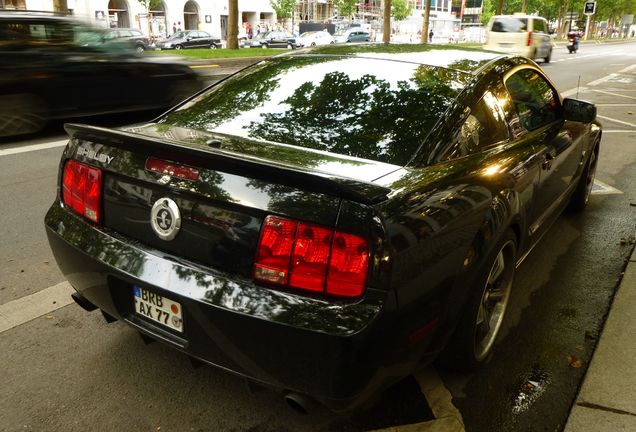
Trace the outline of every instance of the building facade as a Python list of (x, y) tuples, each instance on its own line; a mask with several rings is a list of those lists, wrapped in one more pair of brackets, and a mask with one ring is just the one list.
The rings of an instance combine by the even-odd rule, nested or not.
[[(82, 20), (90, 22), (97, 27), (109, 28), (138, 28), (146, 34), (156, 37), (165, 37), (179, 30), (202, 30), (207, 31), (216, 37), (226, 38), (228, 18), (228, 1), (192, 0), (161, 0), (148, 10), (144, 4), (137, 0), (66, 0), (66, 7), (72, 15)], [(257, 25), (273, 27), (276, 22), (276, 15), (268, 0), (239, 0), (239, 32), (249, 24), (254, 29)], [(18, 9), (38, 11), (65, 12), (61, 0), (0, 0), (0, 9)]]

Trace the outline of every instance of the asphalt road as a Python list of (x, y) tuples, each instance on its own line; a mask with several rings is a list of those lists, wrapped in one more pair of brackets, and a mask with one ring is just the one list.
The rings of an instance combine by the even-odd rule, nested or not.
[[(64, 138), (58, 123), (36, 138), (0, 143), (0, 317), (12, 306), (22, 312), (17, 325), (0, 329), (0, 431), (28, 431), (143, 430), (152, 431), (357, 431), (424, 422), (417, 430), (464, 430), (478, 432), (503, 431), (559, 431), (563, 427), (602, 326), (635, 232), (636, 174), (636, 44), (584, 45), (577, 55), (569, 55), (565, 47), (555, 50), (551, 64), (542, 65), (560, 90), (575, 96), (597, 103), (604, 131), (597, 175), (599, 182), (584, 215), (563, 215), (518, 270), (507, 321), (492, 361), (477, 373), (461, 375), (445, 373), (443, 367), (428, 368), (399, 384), (369, 411), (353, 416), (334, 415), (319, 408), (304, 417), (289, 410), (279, 395), (268, 390), (251, 393), (240, 379), (209, 367), (192, 369), (186, 357), (159, 344), (145, 345), (133, 330), (119, 323), (106, 324), (98, 312), (88, 313), (68, 302), (67, 289), (46, 242), (42, 219), (54, 196), (57, 168)], [(99, 119), (93, 121), (113, 125), (141, 121), (150, 115)]]

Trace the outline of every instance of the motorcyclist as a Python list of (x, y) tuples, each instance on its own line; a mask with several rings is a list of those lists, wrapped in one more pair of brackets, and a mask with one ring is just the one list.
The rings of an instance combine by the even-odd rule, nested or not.
[(580, 38), (579, 32), (570, 30), (567, 34), (567, 36), (568, 40), (573, 39), (575, 48), (575, 52), (579, 50), (579, 46)]

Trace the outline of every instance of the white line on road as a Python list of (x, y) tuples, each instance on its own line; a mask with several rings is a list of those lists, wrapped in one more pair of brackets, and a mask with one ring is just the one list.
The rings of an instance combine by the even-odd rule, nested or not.
[(609, 130), (603, 129), (603, 134), (612, 133), (627, 133), (636, 134), (636, 130)]
[(594, 89), (593, 91), (599, 93), (615, 96), (632, 99), (636, 100), (636, 97), (619, 94), (617, 93), (609, 92), (601, 90)]
[(64, 140), (56, 141), (41, 144), (37, 144), (21, 147), (17, 147), (5, 149), (0, 149), (0, 157), (5, 156), (22, 153), (41, 150), (59, 147), (65, 146), (68, 142), (68, 138)]
[(595, 86), (602, 83), (610, 80), (616, 77), (617, 76), (619, 76), (619, 74), (615, 73), (611, 73), (611, 74), (593, 81), (592, 81), (586, 84), (589, 86)]
[(636, 124), (623, 121), (600, 115), (597, 114), (597, 117), (605, 120), (620, 124), (636, 128)]
[(624, 73), (629, 72), (636, 68), (636, 65), (631, 65), (619, 71), (618, 73)]
[(636, 103), (596, 103), (595, 105), (598, 107), (635, 107), (636, 105)]
[(74, 291), (69, 283), (66, 281), (29, 295), (0, 305), (0, 334), (15, 327), (21, 325), (38, 317), (52, 312), (73, 302), (71, 295)]

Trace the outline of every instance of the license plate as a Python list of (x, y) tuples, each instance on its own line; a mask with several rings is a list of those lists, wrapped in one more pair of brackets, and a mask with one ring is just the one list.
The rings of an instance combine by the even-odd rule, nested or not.
[(140, 287), (134, 285), (134, 305), (136, 313), (146, 318), (161, 324), (179, 332), (183, 332), (182, 308), (179, 303)]

